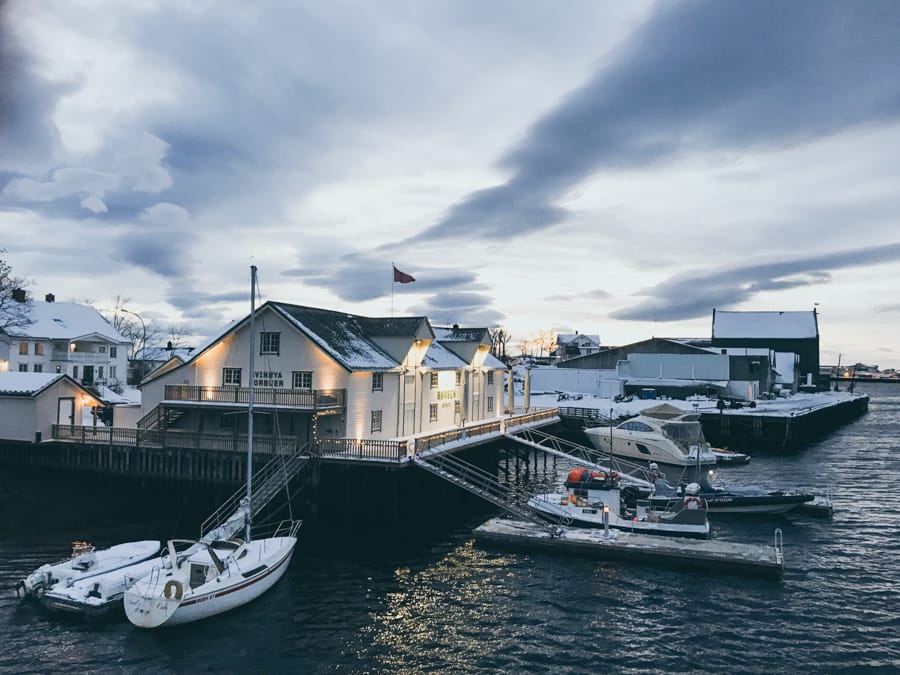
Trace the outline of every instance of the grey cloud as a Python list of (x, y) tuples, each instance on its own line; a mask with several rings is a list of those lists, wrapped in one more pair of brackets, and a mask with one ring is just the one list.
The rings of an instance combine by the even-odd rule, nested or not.
[(419, 237), (434, 239), (453, 237), (502, 238), (538, 230), (559, 222), (567, 213), (554, 202), (596, 171), (638, 167), (673, 157), (686, 150), (729, 149), (804, 141), (867, 122), (878, 123), (896, 119), (900, 110), (900, 80), (895, 76), (900, 57), (900, 6), (891, 1), (854, 4), (810, 0), (725, 3), (712, 0), (664, 4), (618, 52), (611, 63), (539, 121), (500, 163), (511, 176), (504, 184), (476, 191), (449, 209), (443, 218)]
[(410, 313), (417, 315), (425, 315), (434, 323), (438, 325), (450, 325), (457, 323), (463, 326), (478, 327), (489, 327), (499, 324), (505, 319), (505, 315), (491, 307), (492, 299), (489, 295), (476, 293), (462, 292), (437, 293), (423, 302), (408, 309)]
[(385, 297), (393, 291), (399, 294), (435, 291), (464, 288), (470, 290), (484, 289), (484, 285), (476, 283), (475, 273), (396, 263), (397, 268), (415, 277), (416, 281), (411, 284), (393, 284), (393, 275), (390, 261), (369, 253), (348, 253), (335, 258), (319, 250), (304, 256), (298, 267), (282, 271), (283, 275), (301, 279), (307, 284), (329, 290), (345, 301), (358, 302)]
[(650, 298), (632, 307), (610, 313), (612, 319), (647, 321), (651, 320), (674, 321), (708, 316), (714, 307), (724, 308), (743, 302), (764, 291), (780, 290), (826, 283), (831, 279), (830, 270), (884, 263), (900, 260), (900, 242), (890, 245), (871, 247), (794, 259), (781, 260), (701, 273), (679, 274), (637, 294)]

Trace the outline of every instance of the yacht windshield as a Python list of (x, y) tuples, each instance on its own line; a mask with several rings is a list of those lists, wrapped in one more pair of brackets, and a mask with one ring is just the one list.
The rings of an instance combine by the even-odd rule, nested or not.
[(676, 422), (672, 421), (663, 425), (663, 432), (687, 455), (692, 446), (700, 446), (703, 440), (702, 429), (699, 421)]

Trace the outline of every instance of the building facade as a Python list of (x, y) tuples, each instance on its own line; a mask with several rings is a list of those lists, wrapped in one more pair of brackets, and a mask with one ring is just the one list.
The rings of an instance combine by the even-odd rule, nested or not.
[(12, 327), (0, 332), (0, 371), (38, 373), (65, 374), (83, 386), (124, 384), (127, 376), (129, 340), (123, 336), (94, 308), (74, 303), (56, 303), (53, 294), (48, 294), (44, 301), (31, 301), (31, 324), (23, 327)]
[[(172, 362), (148, 375), (141, 384), (143, 421), (138, 426), (217, 434), (246, 432), (248, 387), (254, 387), (254, 432), (292, 438), (301, 443), (336, 441), (375, 441), (401, 438), (499, 418), (503, 415), (503, 387), (505, 366), (490, 354), (491, 341), (488, 329), (434, 328), (425, 317), (373, 318), (277, 302), (267, 302), (255, 311), (255, 335), (251, 336), (249, 315), (194, 351), (182, 364)], [(251, 341), (254, 355), (253, 373), (249, 367)]]

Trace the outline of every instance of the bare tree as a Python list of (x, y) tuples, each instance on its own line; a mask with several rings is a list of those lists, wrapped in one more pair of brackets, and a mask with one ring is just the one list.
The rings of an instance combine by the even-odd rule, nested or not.
[(492, 341), (491, 351), (497, 358), (504, 359), (506, 358), (506, 346), (511, 338), (510, 332), (501, 326), (497, 326), (489, 330)]
[[(0, 330), (11, 328), (21, 328), (29, 325), (34, 322), (31, 317), (32, 301), (24, 288), (31, 283), (26, 278), (14, 275), (11, 267), (6, 260), (0, 257)], [(6, 253), (6, 249), (0, 249), (0, 256)]]
[(168, 336), (168, 344), (170, 344), (172, 348), (176, 348), (184, 346), (186, 338), (190, 336), (192, 333), (191, 329), (186, 325), (173, 325), (169, 327)]

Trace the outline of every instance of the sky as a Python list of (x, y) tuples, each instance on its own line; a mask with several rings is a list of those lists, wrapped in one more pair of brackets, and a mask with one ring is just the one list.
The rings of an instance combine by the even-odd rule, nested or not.
[[(258, 266), (261, 301), (273, 300), (374, 316), (425, 315), (436, 325), (505, 326), (511, 351), (541, 331), (596, 333), (604, 345), (619, 345), (652, 337), (709, 337), (713, 309), (818, 311), (822, 363), (859, 362), (900, 369), (900, 151), (900, 3), (893, 1), (697, 1), (379, 0), (233, 2), (218, 0), (0, 0), (0, 249), (15, 273), (28, 277), (33, 297), (87, 302), (108, 311), (119, 297), (147, 322), (190, 327), (196, 343), (249, 311), (249, 265)], [(392, 263), (417, 281), (392, 284)]]

